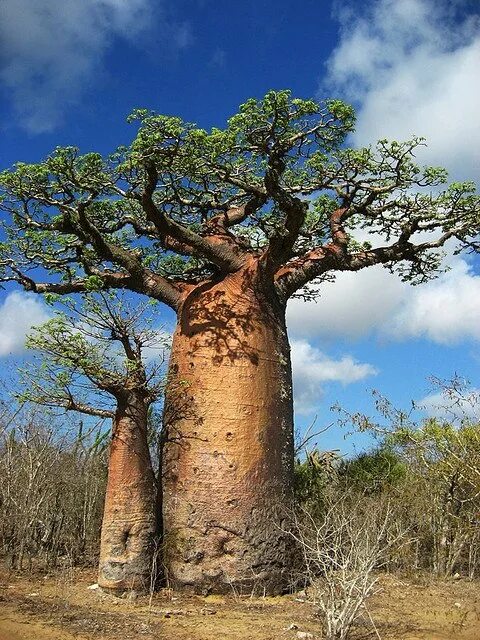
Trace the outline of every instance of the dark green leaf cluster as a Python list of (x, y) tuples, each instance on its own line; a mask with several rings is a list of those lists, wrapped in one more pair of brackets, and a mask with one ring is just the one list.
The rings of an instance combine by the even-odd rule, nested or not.
[(340, 477), (346, 484), (365, 494), (374, 494), (387, 491), (398, 487), (407, 477), (407, 468), (405, 463), (393, 449), (383, 446), (371, 451), (364, 452), (350, 459), (342, 461), (339, 470)]

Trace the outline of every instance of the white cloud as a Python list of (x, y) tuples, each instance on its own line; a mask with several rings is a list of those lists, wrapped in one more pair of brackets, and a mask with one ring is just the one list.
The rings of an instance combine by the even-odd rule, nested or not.
[(353, 139), (354, 145), (367, 145), (379, 138), (409, 139), (413, 134), (426, 136), (429, 147), (419, 155), (422, 161), (447, 167), (456, 179), (478, 178), (480, 166), (480, 129), (478, 125), (478, 114), (480, 110), (480, 84), (478, 80), (480, 53), (480, 13), (461, 18), (459, 12), (466, 3), (428, 0), (376, 0), (362, 6), (364, 12), (339, 9), (341, 28), (340, 40), (328, 62), (328, 88), (359, 105), (357, 127)]
[(338, 382), (344, 384), (348, 384), (360, 381), (369, 376), (377, 374), (377, 370), (370, 364), (358, 362), (350, 356), (343, 356), (340, 360), (335, 360), (329, 357), (305, 340), (291, 340), (291, 352), (293, 375), (293, 384), (295, 407), (296, 412), (300, 414), (307, 414), (313, 412), (323, 394), (321, 385), (326, 382)]
[(446, 259), (451, 268), (436, 279), (416, 287), (404, 283), (395, 275), (378, 266), (355, 273), (340, 273), (335, 283), (324, 285), (318, 302), (313, 303), (295, 299), (290, 301), (287, 308), (287, 321), (290, 333), (295, 337), (321, 338), (345, 337), (354, 339), (373, 334), (389, 339), (426, 338), (436, 343), (450, 345), (469, 339), (480, 340), (480, 275), (475, 274), (470, 264), (460, 257), (451, 255)]
[(463, 260), (457, 258), (453, 261), (451, 269), (436, 280), (408, 292), (404, 303), (400, 305), (389, 326), (383, 330), (397, 338), (424, 337), (441, 344), (453, 344), (465, 339), (480, 340), (480, 276), (474, 274), (470, 266)]
[(320, 297), (316, 303), (306, 302), (300, 299), (293, 299), (289, 301), (287, 309), (287, 321), (290, 332), (293, 336), (312, 337), (341, 337), (358, 338), (364, 336), (384, 326), (389, 320), (403, 298), (406, 285), (382, 267), (378, 266), (354, 273), (344, 272), (337, 275), (335, 282), (322, 285)]
[[(327, 63), (328, 94), (334, 93), (354, 102), (357, 108), (358, 122), (351, 144), (364, 146), (384, 137), (407, 139), (414, 134), (427, 136), (429, 147), (419, 153), (419, 161), (447, 166), (455, 179), (478, 178), (480, 167), (480, 129), (477, 122), (480, 109), (480, 84), (477, 79), (480, 57), (480, 12), (463, 0), (372, 0), (362, 4), (361, 10), (349, 3), (336, 4), (336, 14), (340, 21), (340, 38)], [(370, 334), (398, 339), (424, 337), (441, 344), (451, 344), (467, 339), (480, 339), (480, 278), (467, 261), (454, 255), (448, 246), (445, 263), (453, 268), (430, 283), (413, 288), (379, 266), (352, 274), (340, 273), (334, 285), (324, 285), (319, 302), (306, 308), (303, 302), (296, 300), (289, 302), (288, 319), (290, 331), (300, 337), (343, 337), (356, 338)]]
[(19, 292), (12, 292), (5, 298), (0, 306), (0, 357), (15, 353), (19, 353), (23, 350), (26, 336), (32, 327), (46, 322), (50, 316), (45, 305), (38, 296), (31, 295)]
[(186, 25), (171, 26), (162, 18), (162, 3), (155, 3), (151, 0), (40, 0), (5, 0), (2, 4), (2, 18), (0, 24), (0, 81), (6, 88), (22, 125), (31, 132), (37, 133), (51, 130), (57, 125), (66, 109), (77, 102), (84, 87), (102, 72), (102, 64), (105, 54), (116, 37), (136, 43), (141, 40), (152, 25), (161, 30), (162, 41), (169, 42), (171, 46), (182, 48), (188, 44), (189, 34)]

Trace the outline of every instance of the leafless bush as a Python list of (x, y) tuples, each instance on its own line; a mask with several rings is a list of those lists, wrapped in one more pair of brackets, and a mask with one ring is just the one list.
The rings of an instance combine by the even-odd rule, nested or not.
[(374, 571), (383, 565), (392, 547), (399, 545), (406, 535), (392, 524), (392, 511), (389, 505), (364, 499), (359, 502), (358, 497), (348, 493), (341, 494), (337, 491), (327, 491), (324, 496), (324, 504), (321, 514), (312, 515), (307, 510), (301, 510), (296, 513), (291, 533), (298, 545), (304, 561), (303, 577), (308, 596), (317, 611), (322, 617), (324, 637), (330, 640), (344, 640), (349, 637), (352, 627), (361, 614), (365, 613), (373, 624), (365, 604), (373, 592), (378, 581)]
[(97, 554), (106, 478), (104, 443), (98, 426), (87, 431), (80, 423), (75, 426), (64, 418), (61, 424), (59, 419), (42, 411), (23, 410), (12, 417), (3, 416), (0, 432), (0, 551), (15, 569), (36, 566), (54, 566), (67, 561), (72, 564), (93, 562)]

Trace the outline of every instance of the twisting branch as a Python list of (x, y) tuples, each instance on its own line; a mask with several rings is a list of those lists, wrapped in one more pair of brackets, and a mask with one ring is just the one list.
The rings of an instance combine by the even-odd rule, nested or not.
[(215, 242), (208, 236), (203, 236), (174, 221), (155, 205), (153, 197), (158, 181), (158, 173), (153, 163), (148, 163), (146, 167), (147, 181), (143, 194), (137, 197), (141, 203), (148, 220), (154, 224), (166, 248), (179, 249), (180, 252), (208, 259), (227, 273), (238, 270), (243, 264), (242, 256), (239, 256), (230, 242), (219, 241)]
[(165, 350), (167, 345), (164, 337), (149, 327), (145, 303), (132, 307), (124, 298), (107, 296), (101, 293), (87, 296), (82, 308), (71, 301), (64, 302), (68, 314), (58, 314), (44, 325), (34, 329), (27, 339), (27, 346), (35, 351), (41, 362), (32, 375), (31, 368), (23, 371), (24, 389), (20, 399), (45, 406), (62, 408), (104, 418), (111, 418), (115, 416), (114, 406), (105, 408), (104, 398), (111, 396), (112, 405), (134, 394), (136, 401), (149, 405), (157, 399), (163, 388), (161, 374), (162, 358), (155, 365), (145, 361), (145, 348), (157, 346)]
[(308, 207), (307, 203), (292, 195), (281, 186), (281, 179), (286, 167), (286, 163), (282, 155), (277, 152), (270, 156), (268, 167), (265, 174), (265, 186), (268, 194), (276, 204), (285, 218), (283, 224), (278, 225), (269, 241), (268, 247), (264, 255), (264, 262), (267, 272), (272, 273), (286, 260), (291, 257), (291, 252), (304, 222)]
[[(275, 286), (284, 302), (312, 280), (330, 277), (337, 271), (355, 271), (378, 263), (397, 270), (407, 280), (422, 280), (435, 274), (438, 264), (429, 254), (454, 237), (462, 248), (477, 250), (480, 225), (479, 198), (472, 183), (455, 183), (440, 194), (437, 187), (446, 183), (446, 171), (434, 167), (421, 168), (415, 164), (415, 148), (425, 143), (419, 137), (403, 143), (382, 140), (374, 147), (350, 150), (344, 146), (345, 137), (355, 124), (352, 108), (335, 100), (320, 104), (312, 100), (293, 100), (289, 91), (271, 91), (261, 100), (248, 100), (222, 129), (203, 130), (173, 117), (157, 115), (141, 110), (131, 116), (141, 122), (135, 141), (106, 160), (96, 153), (80, 155), (76, 148), (58, 148), (45, 162), (31, 165), (19, 163), (12, 170), (0, 173), (0, 207), (12, 220), (5, 228), (6, 241), (0, 244), (0, 281), (15, 281), (31, 291), (63, 293), (83, 292), (91, 286), (123, 288), (146, 294), (177, 309), (185, 289), (220, 279), (256, 261), (263, 285)], [(375, 249), (354, 241), (357, 228), (385, 238), (385, 246)], [(415, 233), (430, 232), (435, 240), (415, 241)], [(54, 275), (37, 284), (38, 267)]]

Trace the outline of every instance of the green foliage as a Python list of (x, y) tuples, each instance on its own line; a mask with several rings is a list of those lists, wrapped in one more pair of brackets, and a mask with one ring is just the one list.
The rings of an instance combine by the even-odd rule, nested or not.
[(398, 520), (411, 531), (415, 545), (410, 550), (410, 564), (433, 569), (438, 575), (452, 575), (455, 571), (468, 572), (471, 577), (478, 571), (478, 521), (480, 489), (480, 426), (464, 409), (478, 406), (478, 393), (469, 391), (464, 380), (456, 378), (446, 382), (434, 380), (435, 387), (440, 387), (445, 407), (450, 407), (451, 421), (432, 418), (415, 421), (412, 416), (415, 404), (409, 412), (395, 408), (389, 400), (375, 392), (375, 404), (378, 415), (374, 418), (360, 414), (346, 414), (342, 421), (376, 437), (380, 445), (377, 450), (346, 463), (342, 471), (350, 483), (380, 498), (385, 494), (395, 505)]
[(101, 291), (104, 287), (104, 283), (101, 277), (93, 275), (94, 276), (88, 276), (85, 280), (85, 285), (86, 291), (90, 292)]
[[(26, 346), (34, 352), (35, 367), (33, 374), (31, 367), (23, 371), (23, 389), (16, 397), (23, 402), (31, 402), (50, 407), (58, 407), (101, 417), (110, 417), (117, 402), (128, 397), (129, 393), (135, 392), (137, 397), (149, 405), (158, 399), (163, 389), (162, 355), (167, 346), (166, 337), (151, 326), (152, 319), (148, 313), (151, 306), (148, 302), (132, 304), (112, 292), (108, 294), (89, 292), (81, 305), (65, 296), (62, 301), (65, 312), (57, 308), (54, 317), (42, 325), (33, 329), (26, 339)], [(154, 363), (148, 362), (145, 353), (148, 348), (158, 349), (158, 358)]]
[(305, 459), (296, 458), (294, 468), (294, 485), (295, 501), (298, 506), (315, 517), (323, 513), (326, 492), (336, 489), (338, 482), (339, 459), (335, 451), (321, 453), (317, 448), (307, 452)]
[(325, 491), (330, 490), (356, 495), (371, 495), (388, 494), (391, 490), (398, 489), (407, 481), (408, 465), (399, 453), (386, 446), (381, 446), (369, 451), (363, 452), (349, 459), (332, 461), (329, 456), (322, 456), (316, 451), (304, 460), (296, 459), (295, 464), (295, 494), (297, 503), (311, 513), (320, 513), (323, 507)]
[(297, 503), (308, 508), (320, 509), (323, 502), (323, 493), (325, 488), (328, 483), (328, 476), (325, 469), (313, 465), (307, 460), (300, 461), (296, 459), (294, 469), (294, 482), (295, 498)]
[(407, 466), (400, 456), (391, 449), (384, 447), (379, 447), (371, 451), (363, 452), (352, 458), (342, 462), (339, 471), (339, 475), (348, 484), (364, 494), (373, 494), (387, 491), (398, 487), (405, 481), (407, 474)]
[(59, 300), (59, 296), (55, 294), (51, 293), (45, 293), (44, 298), (45, 302), (50, 306), (52, 306)]
[(426, 420), (418, 427), (411, 425), (400, 426), (395, 428), (386, 436), (385, 440), (418, 466), (424, 468), (432, 478), (437, 478), (442, 482), (449, 482), (452, 477), (457, 477), (475, 489), (480, 491), (480, 424), (465, 422), (459, 426), (432, 418)]
[[(148, 285), (156, 275), (173, 282), (194, 282), (239, 268), (239, 257), (269, 255), (265, 262), (273, 269), (298, 258), (301, 268), (311, 251), (320, 248), (325, 258), (304, 271), (284, 294), (288, 295), (326, 273), (382, 264), (409, 281), (420, 282), (432, 276), (439, 267), (439, 247), (450, 238), (476, 250), (479, 225), (479, 200), (472, 183), (454, 183), (442, 192), (437, 189), (447, 181), (444, 169), (418, 166), (414, 151), (425, 142), (420, 137), (404, 142), (381, 140), (374, 146), (349, 150), (344, 143), (356, 124), (353, 108), (339, 100), (318, 101), (293, 98), (289, 91), (270, 91), (261, 99), (249, 98), (222, 128), (204, 129), (173, 116), (161, 115), (145, 109), (135, 109), (127, 120), (138, 128), (131, 145), (123, 145), (106, 158), (97, 153), (82, 154), (76, 147), (57, 147), (43, 163), (18, 163), (0, 174), (0, 208), (9, 215), (0, 252), (0, 280), (15, 280), (27, 289), (36, 290), (31, 275), (40, 267), (56, 277), (43, 283), (41, 292), (64, 293), (126, 287), (170, 303), (176, 292)], [(358, 243), (354, 237), (359, 228), (384, 237), (386, 246), (376, 253), (368, 243)], [(219, 234), (218, 222), (229, 211), (248, 206), (248, 210)], [(418, 231), (432, 235), (433, 241), (414, 243), (410, 241)], [(332, 215), (342, 209), (341, 225), (332, 224)]]

